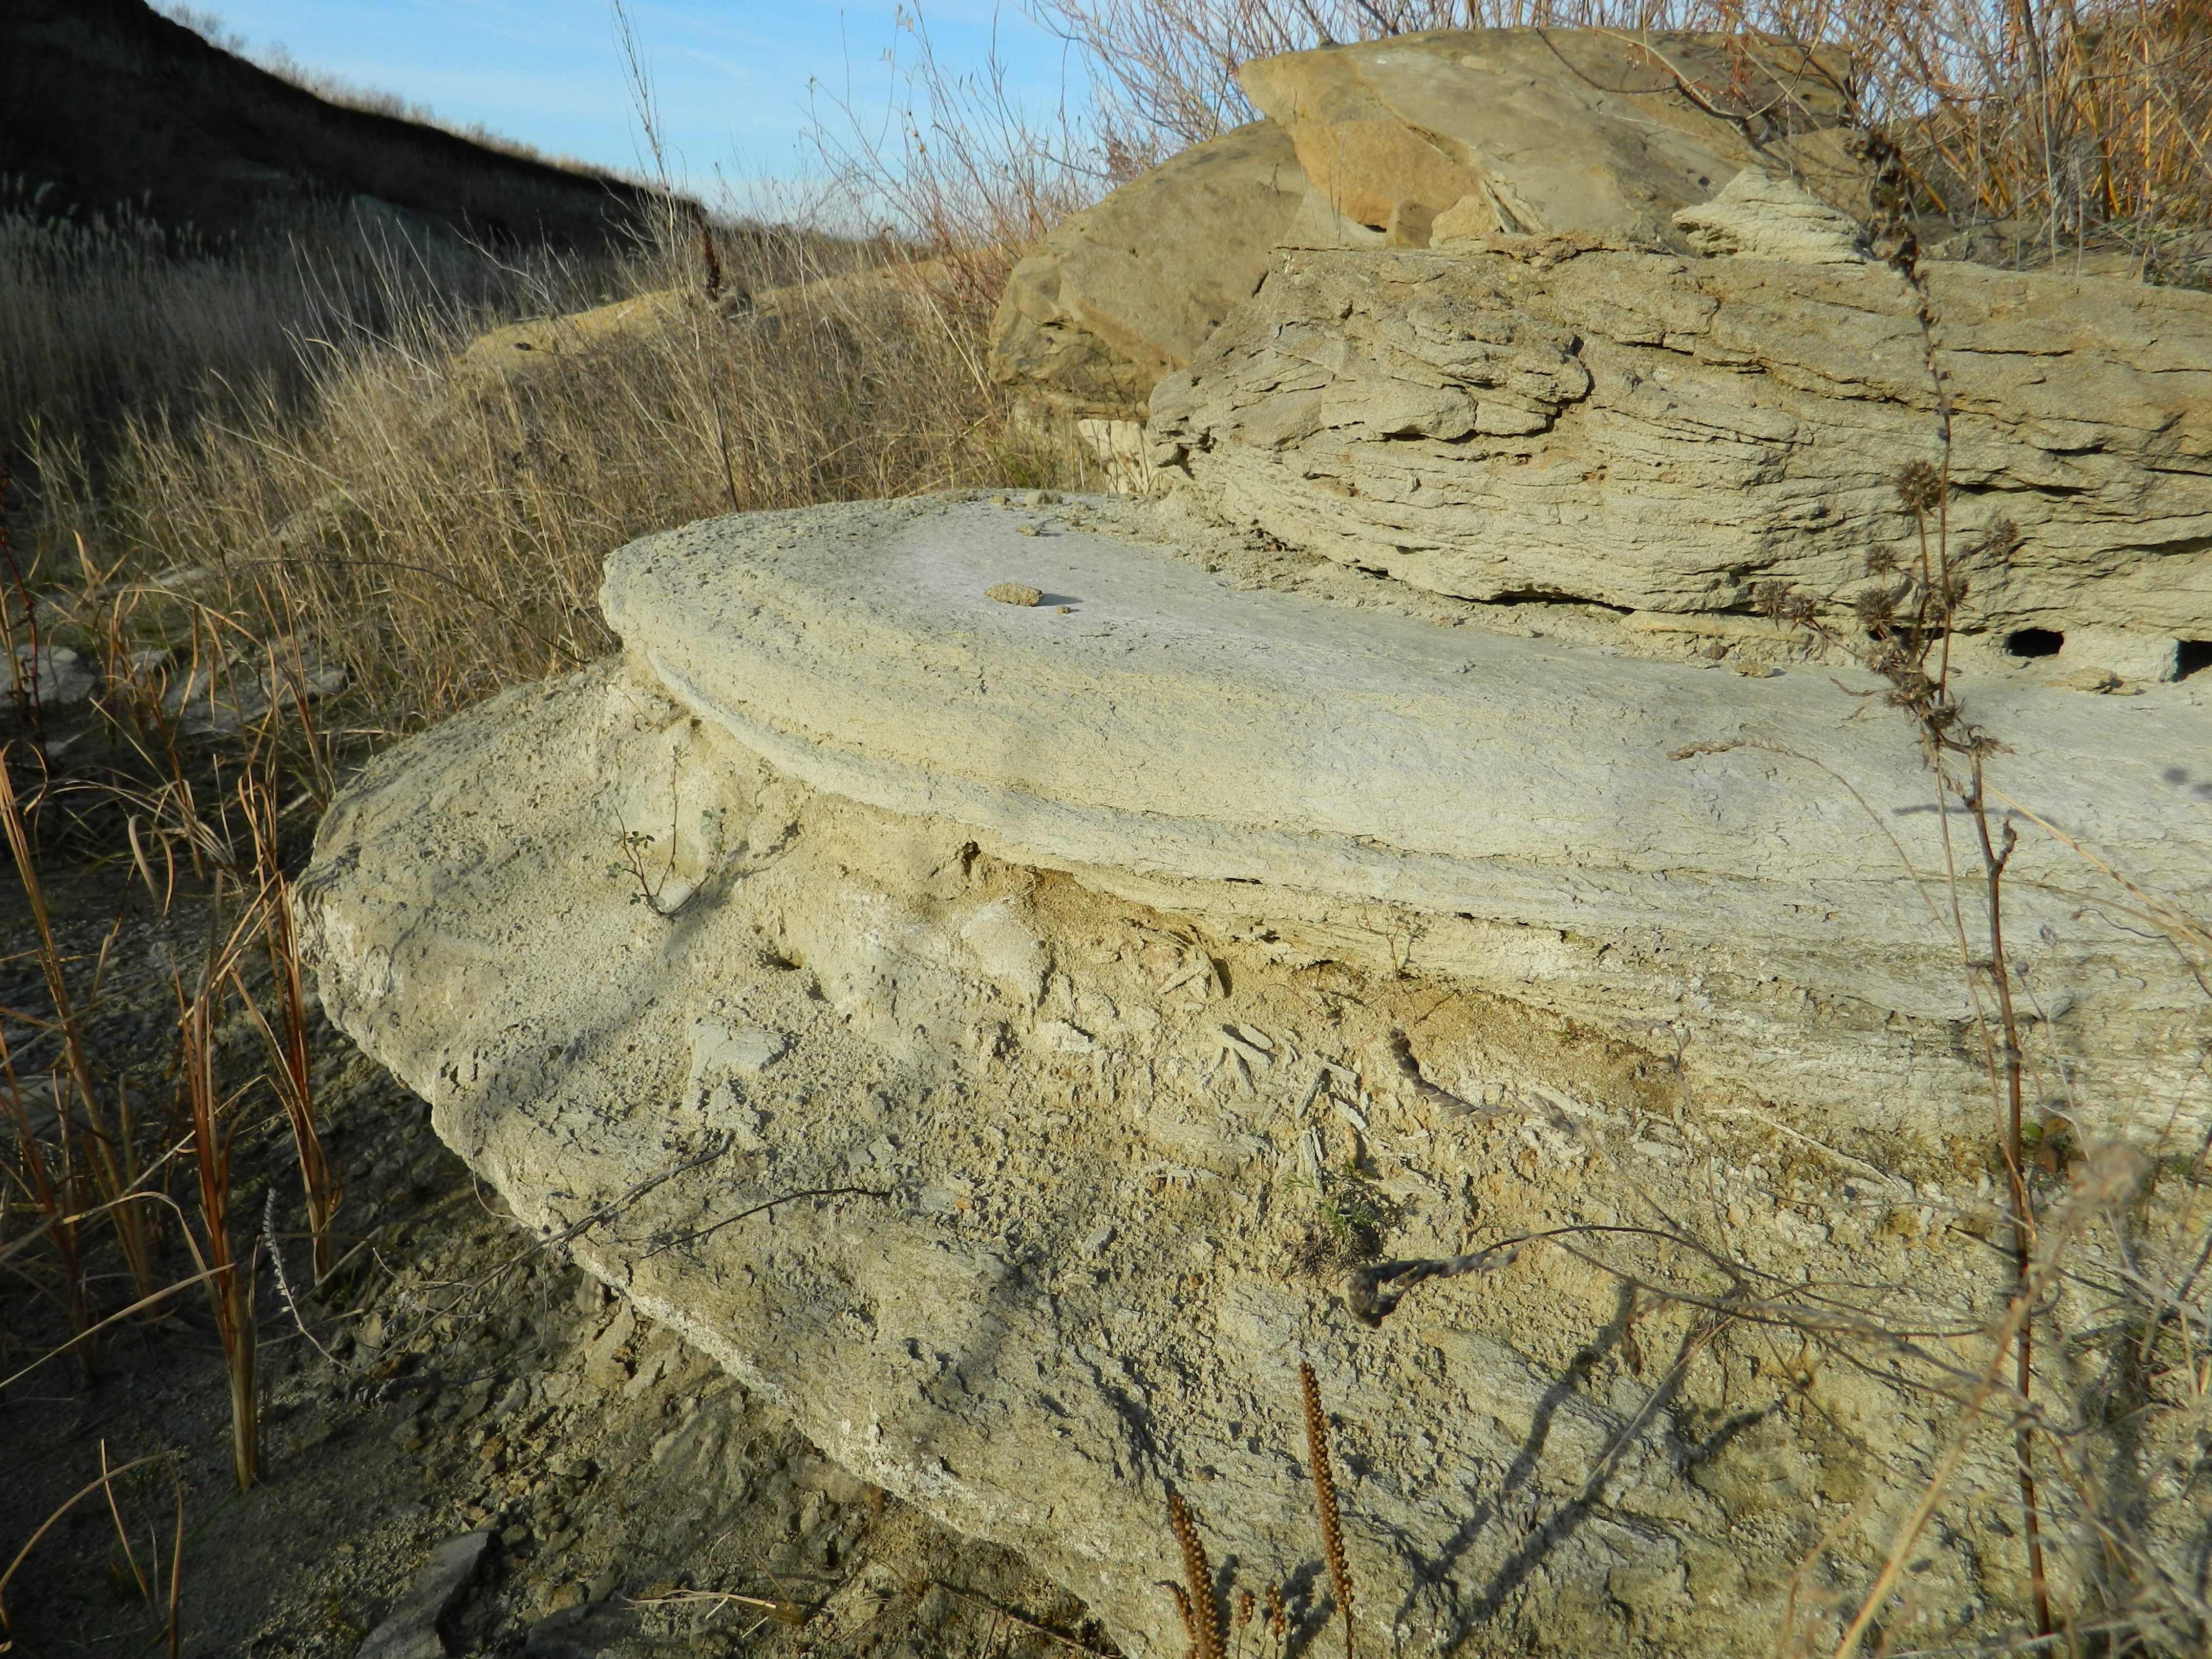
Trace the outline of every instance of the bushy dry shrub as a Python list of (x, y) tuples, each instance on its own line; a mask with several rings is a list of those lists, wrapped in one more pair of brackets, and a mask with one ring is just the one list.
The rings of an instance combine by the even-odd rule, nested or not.
[(1133, 150), (1096, 121), (1097, 111), (1086, 103), (1042, 110), (1025, 106), (1011, 88), (1006, 64), (994, 56), (972, 69), (957, 69), (941, 59), (922, 17), (902, 10), (902, 42), (890, 56), (892, 92), (883, 108), (872, 109), (818, 89), (806, 137), (824, 166), (830, 186), (789, 218), (878, 232), (953, 264), (965, 306), (988, 315), (1021, 254), (1054, 226), (1182, 146)]

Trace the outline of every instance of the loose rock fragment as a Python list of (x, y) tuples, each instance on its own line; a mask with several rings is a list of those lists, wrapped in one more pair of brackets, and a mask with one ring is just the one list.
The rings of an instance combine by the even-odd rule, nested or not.
[(1002, 582), (986, 590), (987, 597), (1002, 604), (1023, 607), (1035, 607), (1044, 599), (1042, 591), (1031, 586), (1014, 582)]
[(1733, 256), (1807, 264), (1853, 264), (1866, 261), (1863, 234), (1854, 221), (1786, 178), (1773, 177), (1754, 166), (1739, 173), (1712, 202), (1679, 210), (1672, 218), (1699, 252), (1713, 256)]
[(442, 1659), (447, 1650), (436, 1628), (471, 1585), (494, 1535), (488, 1528), (448, 1539), (434, 1549), (428, 1562), (385, 1620), (372, 1632), (358, 1650), (364, 1659)]

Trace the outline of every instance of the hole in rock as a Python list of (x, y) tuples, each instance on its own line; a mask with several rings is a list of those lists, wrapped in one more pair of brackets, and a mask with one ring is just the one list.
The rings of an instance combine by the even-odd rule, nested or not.
[(2059, 653), (2064, 644), (2064, 634), (2055, 630), (2030, 628), (2014, 631), (2006, 636), (2005, 643), (2007, 651), (2014, 657), (2027, 659), (2054, 656)]
[(2199, 671), (2212, 666), (2212, 640), (2185, 640), (2179, 642), (2176, 678), (2187, 678)]

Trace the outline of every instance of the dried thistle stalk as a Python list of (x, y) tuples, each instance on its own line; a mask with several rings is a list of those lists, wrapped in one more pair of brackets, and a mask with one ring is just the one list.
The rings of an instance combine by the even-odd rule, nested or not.
[(1344, 1622), (1346, 1659), (1352, 1659), (1354, 1587), (1343, 1538), (1338, 1500), (1330, 1456), (1328, 1426), (1320, 1400), (1317, 1380), (1310, 1365), (1302, 1362), (1299, 1368), (1303, 1405), (1311, 1477), (1315, 1490), (1326, 1559), (1336, 1601)]

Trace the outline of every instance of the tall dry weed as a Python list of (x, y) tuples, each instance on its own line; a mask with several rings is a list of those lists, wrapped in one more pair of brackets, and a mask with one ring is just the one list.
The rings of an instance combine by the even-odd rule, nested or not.
[(980, 64), (962, 68), (941, 58), (921, 10), (902, 9), (886, 98), (878, 108), (817, 85), (806, 134), (829, 180), (793, 217), (893, 235), (946, 265), (963, 307), (986, 317), (994, 308), (1014, 263), (1053, 227), (1180, 147), (1152, 137), (1132, 147), (1122, 131), (1101, 124), (1098, 108), (1079, 78), (1048, 107), (1024, 101), (995, 47)]

